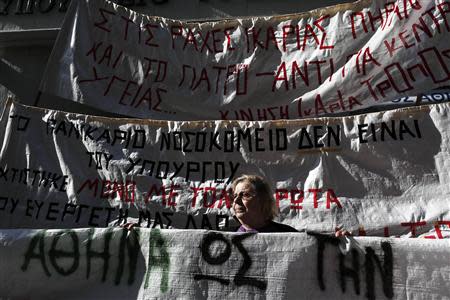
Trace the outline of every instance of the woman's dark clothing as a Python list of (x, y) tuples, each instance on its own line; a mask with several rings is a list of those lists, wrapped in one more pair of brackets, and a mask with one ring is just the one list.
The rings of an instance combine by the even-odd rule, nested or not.
[(237, 229), (237, 232), (253, 232), (258, 233), (256, 232), (264, 233), (285, 232), (298, 232), (296, 229), (288, 225), (283, 224), (272, 221), (270, 221), (264, 226), (263, 227), (256, 230), (248, 230), (241, 226)]

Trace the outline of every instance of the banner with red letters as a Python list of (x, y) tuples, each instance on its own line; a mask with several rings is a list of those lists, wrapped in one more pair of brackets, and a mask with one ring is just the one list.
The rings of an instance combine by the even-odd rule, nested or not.
[(133, 117), (174, 120), (231, 119), (257, 121), (284, 119), (295, 119), (347, 113), (369, 107), (401, 97), (416, 95), (425, 91), (450, 85), (450, 50), (448, 39), (450, 28), (450, 2), (446, 0), (365, 0), (294, 15), (249, 18), (200, 23), (185, 22), (140, 14), (104, 0), (79, 0), (72, 3), (52, 53), (40, 87), (43, 99), (51, 95), (73, 100), (105, 111)]

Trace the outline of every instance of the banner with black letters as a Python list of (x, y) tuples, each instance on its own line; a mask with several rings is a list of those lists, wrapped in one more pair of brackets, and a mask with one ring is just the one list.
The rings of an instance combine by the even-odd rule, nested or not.
[(44, 230), (0, 230), (0, 254), (2, 258), (0, 272), (0, 296), (13, 299), (43, 299), (67, 297), (71, 299), (142, 299), (146, 298), (169, 299), (237, 299), (305, 299), (368, 299), (445, 298), (450, 296), (450, 284), (448, 280), (450, 256), (448, 240), (354, 238), (348, 243), (330, 236), (295, 233), (242, 234), (197, 230), (183, 230), (135, 229), (131, 231), (117, 228), (101, 229), (88, 229)]
[(29, 107), (9, 101), (4, 108), (0, 125), (0, 227), (5, 228), (53, 228), (100, 227), (134, 221), (144, 227), (157, 228), (196, 228), (230, 230), (234, 227), (230, 183), (241, 174), (259, 174), (271, 183), (280, 214), (277, 220), (301, 230), (334, 232), (335, 226), (342, 226), (360, 235), (445, 237), (449, 224), (449, 169), (450, 164), (449, 141), (449, 103), (445, 103), (345, 117), (259, 122), (229, 121), (159, 121), (105, 118)]

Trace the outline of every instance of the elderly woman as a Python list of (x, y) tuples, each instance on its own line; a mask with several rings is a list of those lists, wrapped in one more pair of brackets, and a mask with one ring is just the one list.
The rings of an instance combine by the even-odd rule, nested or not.
[(243, 175), (233, 181), (232, 185), (233, 193), (233, 208), (237, 219), (241, 224), (237, 231), (240, 232), (296, 232), (298, 231), (294, 228), (284, 224), (274, 222), (273, 219), (278, 213), (278, 212), (270, 185), (260, 176), (252, 175)]

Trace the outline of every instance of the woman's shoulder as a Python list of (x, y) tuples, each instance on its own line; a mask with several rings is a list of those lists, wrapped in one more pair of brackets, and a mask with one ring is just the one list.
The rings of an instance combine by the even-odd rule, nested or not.
[(267, 225), (260, 229), (259, 232), (299, 232), (296, 229), (288, 225), (280, 223), (278, 223), (274, 221), (270, 221)]

